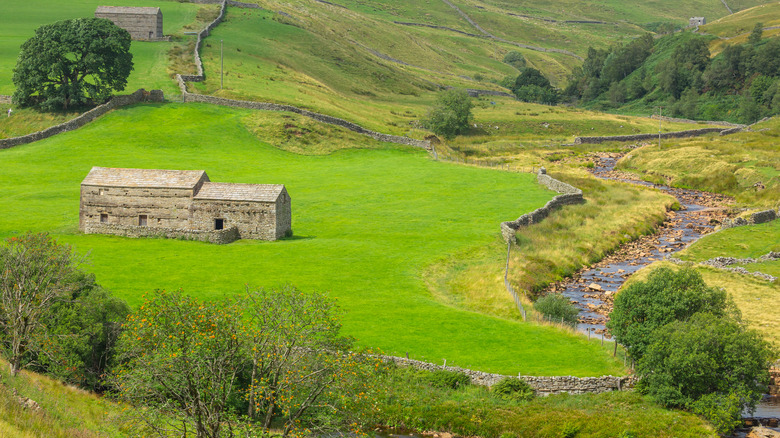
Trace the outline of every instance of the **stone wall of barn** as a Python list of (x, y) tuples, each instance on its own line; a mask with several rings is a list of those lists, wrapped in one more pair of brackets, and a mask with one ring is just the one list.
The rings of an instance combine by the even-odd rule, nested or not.
[(119, 13), (95, 12), (96, 18), (103, 18), (111, 20), (115, 24), (129, 32), (133, 40), (141, 40), (146, 41), (155, 40), (159, 40), (163, 38), (163, 18), (161, 12), (157, 14), (125, 13)]
[(147, 227), (154, 228), (167, 228), (190, 229), (190, 208), (193, 189), (155, 188), (126, 188), (114, 187), (82, 186), (81, 190), (80, 227), (83, 231), (88, 224), (100, 223), (101, 214), (107, 214), (107, 224), (129, 226), (139, 226), (139, 215), (146, 215)]
[(203, 231), (199, 230), (186, 230), (162, 227), (148, 227), (133, 225), (126, 225), (95, 223), (87, 223), (83, 230), (87, 234), (109, 234), (132, 238), (162, 238), (197, 241), (200, 241), (217, 244), (225, 244), (230, 243), (239, 239), (238, 229), (234, 227), (222, 230)]
[(259, 202), (216, 200), (205, 200), (193, 199), (192, 204), (192, 217), (191, 228), (199, 230), (215, 230), (215, 219), (222, 219), (224, 228), (237, 227), (240, 238), (245, 239), (277, 240), (280, 236), (276, 233), (277, 228), (276, 223), (277, 214), (275, 202)]

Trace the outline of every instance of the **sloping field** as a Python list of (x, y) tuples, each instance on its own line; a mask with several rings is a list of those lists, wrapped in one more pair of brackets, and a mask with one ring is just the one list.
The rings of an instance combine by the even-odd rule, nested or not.
[(780, 2), (772, 2), (767, 4), (761, 5), (730, 15), (709, 23), (699, 28), (701, 32), (709, 33), (720, 37), (729, 38), (748, 33), (752, 31), (756, 23), (760, 22), (765, 27), (771, 27), (780, 25)]
[[(0, 94), (11, 95), (14, 90), (12, 80), (13, 70), (21, 45), (34, 34), (35, 29), (42, 25), (68, 19), (94, 17), (96, 6), (106, 4), (106, 1), (96, 0), (63, 1), (41, 0), (3, 2), (0, 20)], [(176, 89), (167, 72), (168, 52), (173, 43), (167, 42), (147, 42), (133, 41), (131, 48), (134, 58), (135, 69), (130, 76), (126, 90), (133, 91), (139, 88), (154, 89), (162, 89), (168, 94), (174, 93)], [(159, 6), (163, 14), (163, 28), (165, 36), (179, 32), (183, 26), (193, 21), (200, 5), (170, 1), (155, 1), (152, 5), (149, 1), (135, 0), (112, 0), (111, 6)]]
[[(258, 140), (251, 132), (254, 112), (199, 105), (138, 106), (116, 111), (85, 128), (44, 141), (0, 152), (0, 183), (5, 189), (0, 201), (0, 236), (26, 231), (52, 231), (82, 252), (90, 252), (90, 266), (100, 282), (136, 306), (145, 291), (178, 288), (208, 299), (242, 292), (245, 284), (270, 287), (290, 283), (306, 289), (326, 290), (339, 299), (345, 311), (344, 330), (365, 345), (378, 347), (393, 355), (409, 352), (411, 357), (505, 373), (595, 375), (621, 373), (619, 365), (597, 344), (555, 329), (495, 318), (443, 305), (430, 296), (420, 275), (424, 268), (445, 255), (464, 249), (486, 245), (499, 239), (499, 223), (544, 204), (555, 194), (536, 184), (532, 176), (431, 161), (423, 150), (373, 144), (383, 150), (347, 150), (328, 155), (308, 156), (289, 153)], [(187, 169), (205, 169), (215, 182), (285, 183), (293, 201), (293, 239), (274, 242), (242, 241), (222, 246), (175, 240), (125, 238), (77, 234), (79, 184), (90, 168), (94, 166)], [(367, 140), (353, 135), (344, 139), (358, 147)], [(289, 117), (270, 112), (268, 118)], [(256, 134), (263, 140), (262, 128)]]

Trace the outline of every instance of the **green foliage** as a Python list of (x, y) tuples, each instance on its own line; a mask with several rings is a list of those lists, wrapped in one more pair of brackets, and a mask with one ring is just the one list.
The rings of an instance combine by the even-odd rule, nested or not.
[(444, 136), (445, 138), (450, 139), (467, 131), (469, 127), (469, 122), (472, 116), (471, 110), (472, 104), (469, 96), (465, 90), (457, 89), (450, 89), (439, 94), (436, 104), (431, 108), (424, 122), (425, 126), (438, 135)]
[(685, 321), (698, 312), (708, 312), (721, 316), (730, 312), (737, 313), (736, 309), (727, 300), (726, 292), (706, 285), (697, 271), (691, 268), (686, 268), (676, 271), (666, 268), (658, 268), (651, 272), (646, 281), (630, 283), (617, 294), (607, 326), (618, 342), (625, 346), (634, 358), (639, 359), (645, 354), (652, 340), (653, 332), (673, 321)]
[(106, 100), (113, 90), (122, 91), (126, 85), (128, 77), (133, 68), (132, 55), (129, 51), (131, 42), (130, 34), (109, 20), (97, 18), (82, 18), (62, 21), (39, 27), (35, 36), (25, 42), (22, 46), (13, 78), (16, 90), (12, 98), (16, 104), (23, 106), (39, 105), (48, 110), (82, 105), (91, 100), (96, 102)]
[(549, 294), (539, 298), (534, 304), (534, 309), (552, 321), (562, 321), (567, 324), (576, 325), (578, 321), (579, 310), (572, 304), (568, 298), (560, 294)]
[(466, 374), (454, 371), (442, 370), (436, 370), (426, 374), (426, 381), (432, 386), (436, 388), (447, 389), (456, 389), (465, 387), (471, 384), (470, 378)]
[(747, 329), (735, 320), (706, 313), (697, 313), (686, 321), (674, 321), (652, 333), (650, 343), (645, 353), (637, 364), (637, 374), (641, 380), (641, 388), (664, 406), (690, 409), (712, 420), (717, 427), (724, 432), (731, 432), (742, 410), (747, 407), (753, 407), (765, 391), (768, 378), (768, 365), (774, 353), (767, 342), (755, 331)]
[(551, 105), (555, 104), (559, 101), (558, 91), (554, 89), (547, 78), (538, 70), (531, 67), (521, 68), (521, 74), (516, 78), (514, 86), (512, 89), (520, 101), (528, 102), (541, 103)]
[(519, 70), (523, 69), (526, 65), (526, 60), (524, 56), (520, 52), (514, 51), (510, 51), (503, 57), (503, 62), (512, 66)]
[(534, 396), (533, 390), (528, 383), (520, 379), (512, 377), (506, 377), (491, 387), (491, 392), (499, 397), (507, 400), (524, 401), (531, 400)]
[(45, 233), (29, 233), (9, 238), (0, 247), (0, 329), (0, 344), (11, 365), (12, 374), (16, 375), (22, 367), (29, 363), (43, 343), (38, 340), (48, 335), (50, 311), (57, 301), (65, 298), (77, 287), (71, 280), (77, 273), (78, 260), (74, 256), (70, 246), (61, 244)]
[(763, 34), (763, 23), (760, 22), (756, 22), (752, 31), (748, 39), (748, 43), (755, 46), (760, 42)]
[(46, 318), (47, 324), (47, 333), (36, 341), (40, 343), (34, 350), (38, 352), (33, 369), (44, 372), (72, 384), (94, 391), (104, 391), (103, 380), (108, 369), (113, 363), (116, 343), (121, 330), (121, 326), (129, 312), (127, 304), (122, 300), (112, 296), (110, 292), (97, 285), (93, 274), (84, 274), (79, 272), (70, 280), (74, 285), (73, 291), (66, 297), (54, 303)]

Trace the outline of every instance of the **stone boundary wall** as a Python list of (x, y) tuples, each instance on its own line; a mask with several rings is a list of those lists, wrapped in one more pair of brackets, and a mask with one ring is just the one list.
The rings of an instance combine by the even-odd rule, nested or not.
[(427, 150), (431, 150), (431, 145), (430, 141), (413, 139), (408, 137), (385, 134), (369, 130), (357, 124), (338, 118), (314, 112), (291, 106), (264, 102), (234, 100), (212, 96), (189, 93), (185, 91), (183, 94), (185, 102), (203, 102), (218, 105), (270, 111), (282, 111), (296, 113), (313, 119), (321, 122), (343, 127), (357, 133), (365, 135), (380, 141), (389, 142), (423, 148)]
[(162, 90), (153, 90), (147, 93), (144, 89), (140, 89), (129, 95), (121, 95), (115, 96), (106, 103), (98, 106), (64, 123), (30, 134), (18, 137), (0, 139), (0, 149), (5, 149), (24, 144), (30, 143), (44, 139), (60, 133), (71, 131), (81, 127), (116, 108), (141, 102), (161, 102), (165, 99)]
[(470, 89), (466, 89), (466, 91), (470, 97), (478, 97), (484, 95), (488, 96), (507, 97), (511, 98), (516, 99), (516, 96), (512, 94), (506, 92), (490, 90)]
[[(698, 264), (712, 267), (717, 269), (755, 277), (766, 281), (775, 282), (778, 278), (769, 274), (756, 271), (750, 271), (743, 267), (732, 267), (733, 265), (742, 264), (760, 263), (760, 262), (780, 260), (780, 252), (771, 252), (756, 259), (752, 258), (743, 258), (743, 259), (732, 257), (717, 257), (698, 263)], [(677, 258), (668, 256), (664, 259), (674, 264), (683, 265), (690, 263)]]
[(537, 176), (537, 181), (550, 189), (560, 193), (542, 207), (529, 213), (523, 215), (514, 221), (509, 221), (501, 223), (501, 230), (503, 237), (506, 242), (510, 242), (514, 241), (516, 232), (519, 228), (539, 222), (548, 216), (553, 210), (565, 205), (579, 204), (584, 202), (583, 194), (581, 190), (570, 185), (555, 179), (546, 174), (546, 170), (542, 167)]
[(718, 125), (725, 126), (733, 128), (744, 128), (748, 125), (734, 123), (725, 121), (700, 121), (688, 119), (676, 118), (661, 116), (660, 117), (656, 114), (654, 114), (649, 117), (650, 119), (659, 120), (667, 122), (682, 123), (699, 124)]
[(746, 219), (739, 217), (732, 219), (727, 219), (722, 223), (721, 228), (724, 229), (749, 225), (761, 224), (775, 220), (780, 216), (780, 211), (776, 212), (772, 209), (752, 213), (748, 219)]
[(467, 36), (479, 38), (488, 38), (488, 35), (481, 35), (469, 33), (456, 29), (444, 26), (433, 25), (422, 23), (407, 22), (397, 21), (393, 21), (394, 24), (409, 26), (425, 27), (440, 30), (444, 30), (453, 32), (461, 34)]
[(538, 17), (527, 15), (511, 13), (507, 13), (507, 15), (524, 18), (542, 21), (550, 23), (580, 24), (600, 24), (604, 25), (609, 24), (613, 24), (607, 22), (596, 20), (558, 20), (550, 18), (544, 17)]
[(11, 104), (12, 102), (12, 96), (6, 95), (0, 95), (0, 104)]
[[(619, 142), (640, 141), (658, 139), (659, 133), (653, 134), (640, 134), (630, 135), (606, 136), (576, 137), (574, 144), (597, 144), (614, 141)], [(711, 133), (725, 131), (721, 128), (704, 128), (700, 129), (662, 133), (660, 138), (685, 138), (705, 135)]]
[(382, 356), (382, 360), (401, 366), (414, 368), (429, 371), (443, 370), (465, 374), (470, 378), (472, 384), (490, 387), (507, 377), (515, 377), (526, 381), (538, 396), (544, 396), (562, 393), (578, 394), (589, 393), (600, 393), (618, 390), (626, 390), (634, 387), (634, 378), (609, 376), (580, 378), (571, 376), (538, 377), (534, 376), (511, 376), (487, 373), (455, 367), (441, 366), (421, 361), (391, 356)]
[(84, 231), (85, 234), (109, 234), (132, 238), (149, 237), (153, 237), (207, 242), (217, 244), (227, 244), (235, 241), (239, 239), (239, 233), (236, 227), (220, 230), (207, 231), (191, 230), (183, 230), (175, 228), (159, 228), (144, 226), (132, 226), (113, 224), (105, 224), (97, 223), (95, 224), (86, 224)]
[[(263, 9), (259, 5), (252, 3), (246, 3), (238, 1), (232, 0), (227, 0), (228, 5), (242, 8), (259, 9)], [(190, 3), (199, 4), (220, 4), (224, 0), (185, 0)]]

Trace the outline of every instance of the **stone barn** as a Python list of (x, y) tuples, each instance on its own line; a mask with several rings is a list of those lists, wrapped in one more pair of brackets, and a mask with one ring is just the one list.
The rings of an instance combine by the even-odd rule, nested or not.
[(224, 243), (240, 238), (251, 239), (274, 240), (291, 235), (291, 200), (284, 185), (212, 183), (204, 170), (179, 170), (133, 169), (93, 167), (81, 184), (80, 217), (79, 222), (80, 230), (86, 233), (110, 234), (137, 237), (154, 235)]
[(95, 12), (95, 17), (108, 19), (129, 32), (133, 40), (159, 40), (164, 39), (163, 30), (163, 18), (162, 13), (159, 7), (128, 7), (106, 6), (98, 6)]

